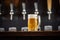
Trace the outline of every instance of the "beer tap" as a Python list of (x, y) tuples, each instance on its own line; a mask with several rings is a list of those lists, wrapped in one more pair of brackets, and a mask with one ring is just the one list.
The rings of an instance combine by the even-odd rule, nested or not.
[(38, 6), (36, 1), (34, 4), (35, 8), (35, 12), (33, 13), (38, 14), (39, 14), (38, 10)]
[(52, 5), (52, 0), (47, 0), (48, 12), (47, 11), (48, 16), (48, 20), (52, 20), (51, 19), (52, 10), (51, 12)]
[(25, 20), (26, 11), (25, 7), (25, 3), (22, 3), (23, 11), (22, 12), (23, 16), (23, 20)]
[(1, 14), (1, 3), (0, 5), (0, 16)]
[(48, 15), (48, 19), (51, 20), (51, 16), (52, 12), (50, 11), (47, 12)]
[(35, 12), (34, 13), (38, 15), (39, 21), (38, 28), (41, 24), (41, 16), (37, 14), (39, 14), (38, 7), (38, 5), (36, 1), (34, 4), (35, 8)]
[(13, 5), (14, 4), (10, 3), (10, 20), (13, 20), (14, 11), (13, 10)]

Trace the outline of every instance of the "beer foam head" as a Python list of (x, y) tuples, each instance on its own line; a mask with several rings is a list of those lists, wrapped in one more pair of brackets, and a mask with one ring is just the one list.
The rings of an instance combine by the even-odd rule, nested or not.
[(37, 18), (37, 14), (28, 14), (28, 18)]

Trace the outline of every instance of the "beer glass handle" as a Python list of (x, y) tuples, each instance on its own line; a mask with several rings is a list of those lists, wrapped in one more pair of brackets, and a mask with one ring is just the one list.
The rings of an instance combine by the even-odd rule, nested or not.
[(39, 14), (38, 19), (38, 27), (39, 27), (41, 22), (41, 18)]

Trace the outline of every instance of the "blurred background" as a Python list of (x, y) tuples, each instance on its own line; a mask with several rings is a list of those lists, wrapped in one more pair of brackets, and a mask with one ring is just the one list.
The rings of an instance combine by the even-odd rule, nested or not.
[[(2, 7), (1, 8), (1, 12), (2, 14), (0, 16), (0, 29), (1, 27), (5, 28), (6, 31), (8, 31), (8, 28), (11, 27), (17, 27), (18, 31), (22, 30), (21, 29), (21, 27), (27, 27), (27, 22), (28, 14), (33, 14), (35, 10), (34, 7), (34, 2), (37, 2), (38, 4), (38, 8), (39, 14), (41, 17), (41, 21), (42, 19), (41, 24), (40, 26), (42, 30), (44, 30), (44, 26), (47, 25), (52, 25), (53, 26), (53, 30), (58, 30), (58, 26), (60, 26), (60, 7), (59, 3), (60, 5), (60, 0), (52, 0), (52, 9), (51, 20), (49, 22), (48, 17), (47, 10), (48, 12), (47, 5), (47, 0), (12, 0), (12, 2), (14, 6), (13, 8), (14, 10), (13, 20), (11, 22), (10, 17), (10, 13), (9, 15), (10, 10), (10, 6), (11, 0), (0, 0), (0, 3)], [(22, 2), (25, 2), (26, 4), (26, 12), (27, 10), (26, 18), (27, 19), (23, 20), (22, 9)]]

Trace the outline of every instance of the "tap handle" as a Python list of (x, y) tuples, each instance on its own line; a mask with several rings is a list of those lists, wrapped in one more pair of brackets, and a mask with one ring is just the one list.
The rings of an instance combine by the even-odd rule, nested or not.
[(10, 13), (10, 20), (14, 19), (13, 18), (14, 12), (12, 10)]
[(25, 20), (25, 13), (23, 16), (23, 20)]
[(13, 16), (14, 12), (10, 12), (10, 20), (13, 20)]
[(10, 18), (11, 21), (13, 19), (13, 15), (11, 15)]
[(48, 20), (51, 20), (51, 16), (52, 12), (50, 11), (46, 12), (48, 13)]
[(23, 20), (25, 20), (25, 16), (26, 12), (22, 12), (23, 16)]
[(51, 17), (51, 14), (48, 14), (48, 18), (50, 21)]
[(38, 6), (36, 1), (34, 4), (35, 7), (35, 11), (38, 11)]
[(10, 8), (12, 12), (13, 10), (13, 5), (14, 4), (10, 3)]
[(23, 11), (27, 11), (25, 9), (25, 3), (22, 3)]

